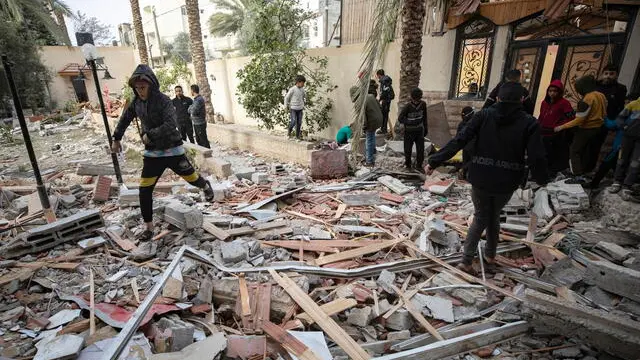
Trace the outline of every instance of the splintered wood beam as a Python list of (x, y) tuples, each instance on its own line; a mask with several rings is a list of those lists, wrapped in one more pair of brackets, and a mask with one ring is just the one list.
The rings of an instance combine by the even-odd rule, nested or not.
[(275, 270), (269, 269), (269, 273), (274, 279), (291, 297), (323, 330), (337, 345), (341, 347), (350, 358), (356, 360), (364, 360), (372, 358), (369, 354), (331, 318), (293, 281), (284, 274), (281, 276)]
[(292, 353), (302, 360), (320, 360), (320, 358), (309, 348), (299, 340), (277, 325), (269, 321), (265, 321), (262, 325), (264, 332), (284, 347), (287, 351)]
[[(339, 298), (328, 303), (321, 305), (320, 308), (326, 315), (331, 316), (341, 312), (357, 305), (357, 301), (355, 299)], [(296, 314), (296, 318), (304, 321), (311, 326), (315, 321), (306, 313), (302, 313), (297, 315)]]
[(363, 247), (321, 257), (315, 260), (315, 265), (319, 266), (336, 262), (353, 259), (367, 254), (374, 253), (379, 251), (396, 245), (401, 243), (405, 241), (405, 238), (398, 239), (370, 245)]
[(404, 306), (411, 315), (434, 337), (439, 340), (445, 340), (442, 336), (426, 319), (419, 310), (415, 308), (409, 298), (395, 285), (391, 285), (392, 288), (403, 301), (404, 302)]

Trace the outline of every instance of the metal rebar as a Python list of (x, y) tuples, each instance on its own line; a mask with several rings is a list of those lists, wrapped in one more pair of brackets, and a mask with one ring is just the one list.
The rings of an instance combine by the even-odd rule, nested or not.
[(6, 76), (12, 95), (15, 109), (20, 125), (21, 130), (29, 158), (33, 169), (36, 182), (36, 186), (43, 212), (45, 217), (49, 223), (56, 221), (55, 214), (51, 208), (51, 207), (47, 191), (43, 183), (36, 156), (33, 147), (21, 104), (16, 86), (14, 81), (11, 67), (12, 65), (9, 61), (7, 55), (2, 55), (1, 57)]
[(113, 142), (109, 124), (107, 117), (101, 90), (97, 72), (97, 69), (95, 60), (88, 60), (88, 64), (90, 65), (92, 72), (99, 102), (100, 108), (109, 145), (109, 150), (111, 154), (113, 164), (118, 184), (123, 184), (123, 181), (118, 159), (116, 153), (112, 151), (112, 144)]

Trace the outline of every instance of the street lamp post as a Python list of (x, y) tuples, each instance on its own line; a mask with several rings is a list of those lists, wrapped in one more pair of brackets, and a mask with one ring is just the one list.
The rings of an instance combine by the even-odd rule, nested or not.
[[(91, 69), (96, 89), (98, 99), (105, 129), (109, 145), (109, 150), (111, 154), (113, 164), (118, 184), (123, 184), (123, 181), (117, 155), (111, 150), (113, 141), (103, 99), (97, 72), (96, 60), (98, 57), (96, 48), (92, 43), (92, 36), (90, 41), (88, 41), (82, 44), (82, 50), (87, 63)], [(79, 37), (79, 33), (76, 33), (76, 37), (81, 39), (82, 35)]]
[(3, 66), (13, 99), (15, 111), (19, 121), (26, 148), (34, 172), (34, 176), (36, 180), (38, 194), (45, 218), (49, 224), (56, 221), (55, 213), (51, 207), (47, 191), (43, 183), (36, 156), (32, 144), (29, 132), (23, 112), (21, 104), (13, 77), (11, 67), (12, 65), (5, 54), (1, 56)]

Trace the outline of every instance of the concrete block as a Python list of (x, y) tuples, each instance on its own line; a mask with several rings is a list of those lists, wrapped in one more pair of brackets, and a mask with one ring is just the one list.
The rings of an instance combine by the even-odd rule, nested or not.
[(271, 165), (271, 171), (273, 174), (277, 174), (284, 173), (285, 171), (284, 165), (275, 163)]
[(417, 308), (422, 309), (427, 308), (434, 319), (442, 320), (450, 323), (454, 322), (453, 304), (452, 304), (451, 300), (442, 298), (435, 296), (431, 296), (420, 294), (416, 294), (411, 301)]
[(347, 320), (348, 323), (356, 326), (363, 327), (367, 326), (373, 317), (373, 310), (367, 306), (362, 308), (354, 308), (350, 310)]
[(602, 289), (618, 295), (623, 296), (635, 301), (640, 301), (640, 271), (638, 271), (614, 264), (607, 261), (591, 261), (587, 266), (587, 270), (585, 276), (585, 282), (598, 286)]
[(385, 299), (379, 300), (378, 304), (379, 314), (374, 314), (377, 316), (379, 316), (384, 314), (392, 308), (392, 306), (386, 298)]
[(252, 175), (256, 172), (256, 168), (254, 167), (240, 167), (242, 168), (238, 168), (235, 172), (235, 175), (240, 179), (252, 180)]
[(165, 317), (161, 319), (155, 324), (164, 335), (168, 335), (169, 342), (168, 352), (175, 352), (180, 350), (193, 343), (193, 337), (195, 330), (194, 326), (181, 320), (178, 316), (173, 316), (169, 317)]
[(446, 228), (445, 224), (443, 220), (438, 218), (432, 218), (425, 221), (425, 230), (427, 233), (428, 239), (433, 242), (445, 246), (449, 246), (449, 240), (446, 235)]
[(185, 142), (184, 141), (183, 146), (186, 150), (192, 150), (194, 151), (198, 154), (205, 158), (209, 158), (212, 157), (212, 150), (199, 145), (190, 143), (189, 142)]
[(410, 330), (401, 330), (403, 331), (389, 332), (387, 335), (387, 340), (392, 341), (396, 341), (409, 339), (411, 336)]
[(222, 259), (227, 264), (233, 264), (245, 260), (247, 256), (248, 249), (245, 242), (241, 240), (233, 240), (235, 241), (223, 243), (221, 247)]
[(405, 309), (399, 309), (389, 317), (386, 321), (384, 325), (387, 328), (398, 331), (411, 329), (414, 325), (414, 321), (410, 313)]
[(224, 183), (210, 183), (212, 191), (213, 189), (214, 197), (213, 201), (222, 201), (231, 196), (231, 191), (229, 185)]
[(582, 354), (580, 348), (576, 346), (577, 347), (571, 347), (553, 350), (552, 354), (554, 358), (559, 358), (570, 359), (577, 358), (581, 357)]
[(75, 206), (77, 200), (75, 196), (73, 195), (61, 195), (58, 197), (61, 205), (65, 208), (70, 208), (74, 206)]
[(130, 207), (135, 207), (140, 206), (139, 197), (139, 189), (121, 189), (119, 193), (119, 205), (123, 207), (125, 206)]
[(315, 226), (313, 226), (309, 228), (309, 237), (310, 239), (319, 240), (331, 240), (332, 236), (330, 232), (324, 230), (319, 227)]
[(311, 161), (310, 159), (311, 174), (312, 178), (319, 179), (341, 178), (347, 176), (348, 172), (348, 159), (346, 150), (316, 150), (311, 152)]
[(590, 300), (599, 305), (604, 306), (608, 308), (612, 307), (615, 300), (613, 295), (603, 290), (596, 286), (590, 286), (584, 294), (585, 297)]
[(168, 298), (179, 300), (183, 298), (183, 288), (184, 284), (182, 274), (182, 266), (177, 266), (176, 268), (168, 279), (162, 290), (162, 296)]
[(613, 261), (621, 263), (623, 262), (631, 256), (631, 251), (628, 250), (616, 244), (603, 241), (599, 241), (595, 246), (593, 250), (598, 253), (602, 254), (607, 257), (611, 258)]
[(213, 288), (214, 285), (212, 280), (208, 275), (200, 282), (200, 286), (194, 302), (196, 305), (203, 304), (212, 304)]
[(109, 176), (98, 176), (95, 181), (93, 192), (93, 201), (103, 202), (108, 200), (109, 198), (112, 180)]
[(36, 360), (51, 360), (77, 358), (76, 357), (84, 346), (84, 338), (80, 336), (67, 334), (45, 339), (44, 339), (36, 345), (37, 351), (33, 359)]
[(216, 177), (221, 179), (225, 179), (232, 175), (231, 163), (223, 159), (210, 157), (212, 158), (205, 158), (202, 167), (206, 168), (209, 171), (213, 173)]
[(364, 192), (362, 193), (354, 193), (350, 194), (344, 193), (340, 193), (339, 197), (341, 201), (350, 206), (372, 206), (381, 204), (381, 199), (379, 194), (375, 192)]
[[(488, 306), (488, 300), (486, 296), (482, 291), (474, 289), (455, 288), (445, 289), (447, 293), (469, 305), (473, 305), (479, 308), (484, 308)], [(463, 284), (467, 284), (466, 282), (448, 273), (440, 273), (435, 276), (432, 281), (432, 286), (442, 286)]]
[(400, 195), (404, 195), (412, 191), (413, 188), (405, 185), (399, 180), (389, 175), (385, 175), (378, 178), (378, 182), (379, 182), (389, 189), (395, 193)]
[(201, 228), (203, 221), (203, 213), (198, 209), (181, 203), (176, 201), (173, 201), (166, 204), (165, 208), (164, 217), (165, 221), (166, 221), (182, 230), (194, 229)]
[(393, 273), (387, 270), (382, 270), (376, 282), (379, 286), (383, 288), (387, 293), (394, 294), (395, 292), (393, 288), (394, 282), (395, 284), (396, 275)]
[(260, 185), (269, 183), (271, 181), (268, 174), (263, 172), (255, 172), (257, 173), (253, 173), (251, 177), (251, 181), (255, 184)]

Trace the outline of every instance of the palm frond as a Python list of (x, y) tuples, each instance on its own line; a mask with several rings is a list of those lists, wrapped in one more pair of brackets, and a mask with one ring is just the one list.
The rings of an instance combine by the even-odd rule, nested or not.
[[(365, 45), (362, 58), (362, 62), (359, 68), (360, 79), (358, 83), (360, 96), (355, 101), (353, 119), (355, 124), (355, 132), (352, 138), (359, 140), (362, 134), (362, 129), (364, 121), (366, 96), (368, 90), (370, 78), (373, 73), (375, 65), (381, 62), (385, 54), (388, 43), (395, 37), (395, 31), (403, 0), (376, 1), (376, 8), (373, 13), (374, 17), (371, 31)], [(360, 141), (352, 141), (352, 161), (359, 152)]]
[(245, 6), (244, 2), (249, 2), (245, 0), (241, 1), (237, 0), (211, 0), (211, 2), (215, 5), (217, 10), (222, 10), (233, 11), (244, 10), (248, 4), (246, 5)]
[(8, 19), (13, 20), (18, 22), (23, 21), (23, 15), (21, 5), (21, 0), (0, 0), (0, 13), (8, 18)]
[(73, 19), (75, 19), (75, 15), (73, 11), (70, 6), (63, 1), (61, 0), (50, 0), (50, 4), (54, 12), (63, 14), (63, 15)]

